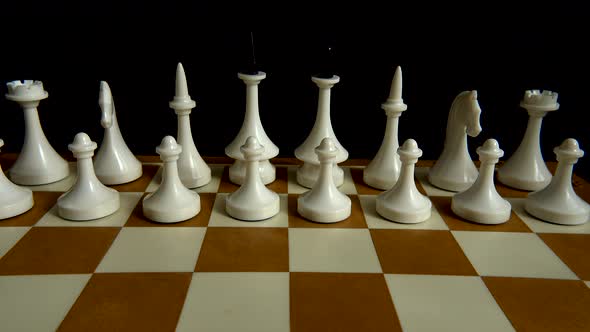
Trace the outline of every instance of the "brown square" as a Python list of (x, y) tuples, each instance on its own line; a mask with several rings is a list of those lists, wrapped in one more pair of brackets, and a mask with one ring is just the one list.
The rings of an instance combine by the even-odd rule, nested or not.
[(527, 225), (512, 210), (509, 220), (503, 224), (493, 225), (486, 225), (474, 223), (457, 216), (451, 209), (451, 197), (430, 197), (430, 199), (445, 222), (451, 230), (472, 231), (482, 231), (505, 232), (531, 232)]
[(383, 275), (379, 274), (335, 273), (290, 273), (290, 319), (291, 331), (365, 331), (401, 331), (401, 326)]
[(34, 204), (32, 208), (28, 211), (22, 214), (8, 219), (0, 220), (0, 226), (31, 226), (37, 223), (37, 221), (43, 217), (56, 203), (58, 198), (64, 193), (61, 192), (33, 192), (33, 196)]
[[(275, 181), (267, 185), (268, 189), (269, 189), (277, 193), (288, 193), (288, 171), (287, 167), (276, 166), (276, 177)], [(235, 184), (230, 181), (229, 176), (229, 167), (224, 167), (219, 187), (218, 192), (223, 193), (231, 193), (238, 189), (240, 186)]]
[(317, 223), (306, 219), (297, 212), (297, 200), (300, 195), (294, 194), (289, 194), (288, 199), (288, 213), (289, 227), (296, 228), (368, 228), (366, 221), (357, 195), (348, 195), (351, 199), (351, 216), (341, 222), (333, 223)]
[(243, 228), (209, 227), (206, 233), (195, 269), (196, 272), (287, 272), (289, 268), (288, 233), (287, 228)]
[(119, 228), (103, 227), (84, 228), (80, 227), (34, 227), (26, 233), (23, 237), (5, 256), (0, 259), (0, 275), (56, 274), (93, 273), (120, 230)]
[(477, 275), (475, 270), (450, 232), (438, 230), (396, 230), (370, 229), (371, 236), (384, 273), (419, 274), (452, 275)]
[(160, 223), (151, 221), (143, 215), (142, 204), (143, 200), (147, 194), (146, 192), (139, 201), (130, 216), (125, 225), (125, 227), (207, 227), (215, 199), (216, 193), (199, 193), (201, 206), (201, 211), (194, 217), (185, 221), (176, 223)]
[(493, 277), (482, 277), (483, 280), (497, 302), (516, 330), (521, 331), (590, 331), (590, 316), (587, 311), (590, 306), (590, 289), (581, 281), (549, 279)]
[(590, 257), (590, 234), (554, 234), (547, 233), (538, 235), (559, 257), (564, 262), (565, 262), (576, 275), (583, 280), (590, 280), (590, 260), (587, 258)]
[[(384, 190), (380, 190), (372, 187), (366, 184), (363, 179), (363, 173), (364, 169), (358, 168), (351, 168), (350, 170), (358, 195), (377, 195), (385, 191)], [(418, 191), (424, 195), (427, 195), (426, 191), (423, 188), (421, 183), (415, 178), (415, 183)]]
[(192, 276), (190, 273), (101, 273), (93, 275), (59, 327), (57, 331), (173, 331), (177, 324)]
[(590, 203), (590, 183), (582, 178), (574, 174), (573, 178), (572, 183), (574, 190), (580, 197), (581, 198), (587, 202)]
[(128, 183), (117, 185), (109, 186), (120, 192), (144, 192), (157, 172), (160, 166), (156, 165), (147, 165), (143, 164), (143, 173), (141, 177), (134, 181)]

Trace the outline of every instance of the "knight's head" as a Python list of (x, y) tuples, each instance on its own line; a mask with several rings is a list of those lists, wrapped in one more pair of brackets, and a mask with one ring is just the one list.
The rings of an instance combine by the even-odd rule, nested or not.
[(467, 98), (467, 102), (466, 104), (468, 108), (466, 113), (467, 117), (467, 126), (466, 131), (468, 135), (472, 137), (476, 137), (482, 130), (480, 123), (480, 119), (481, 109), (478, 102), (477, 95), (477, 90), (473, 90), (469, 92)]

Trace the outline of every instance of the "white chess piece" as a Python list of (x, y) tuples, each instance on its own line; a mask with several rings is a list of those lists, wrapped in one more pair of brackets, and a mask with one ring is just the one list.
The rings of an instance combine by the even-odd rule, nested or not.
[(477, 150), (481, 164), (479, 174), (475, 183), (467, 190), (453, 196), (451, 207), (453, 212), (464, 219), (477, 223), (484, 224), (500, 224), (508, 221), (511, 213), (511, 207), (510, 203), (499, 195), (494, 185), (494, 172), (495, 166), (504, 153), (500, 148), (496, 140), (492, 139), (488, 139)]
[(468, 152), (467, 135), (474, 137), (478, 136), (481, 131), (480, 120), (481, 110), (477, 98), (477, 92), (474, 90), (461, 92), (454, 100), (450, 109), (446, 129), (446, 133), (443, 150), (439, 158), (429, 171), (428, 178), (431, 183), (435, 186), (446, 190), (458, 192), (463, 191), (470, 187), (474, 182), (478, 176), (478, 172)]
[(376, 199), (376, 211), (385, 218), (394, 221), (402, 223), (420, 223), (430, 218), (432, 204), (428, 197), (421, 194), (418, 190), (415, 183), (414, 176), (415, 165), (421, 155), (422, 157), (422, 150), (418, 148), (416, 141), (408, 138), (398, 150), (402, 165), (401, 173), (395, 185), (389, 190), (378, 195)]
[(156, 149), (163, 163), (162, 181), (158, 189), (154, 192), (147, 195), (143, 200), (143, 213), (145, 217), (151, 220), (162, 223), (173, 223), (183, 221), (196, 216), (201, 210), (200, 197), (197, 193), (185, 187), (179, 177), (177, 163), (183, 147), (177, 144), (172, 136), (167, 136), (162, 139), (161, 143)]
[(403, 103), (402, 94), (402, 74), (401, 67), (398, 66), (393, 77), (389, 96), (386, 102), (381, 105), (387, 116), (387, 120), (385, 134), (381, 146), (373, 160), (367, 166), (363, 172), (363, 181), (370, 186), (378, 189), (385, 190), (392, 188), (396, 182), (400, 174), (401, 164), (399, 156), (397, 153), (399, 147), (398, 136), (398, 128), (399, 118), (403, 111), (407, 110), (407, 105)]
[(276, 171), (275, 167), (268, 160), (278, 155), (279, 149), (269, 138), (265, 132), (260, 119), (258, 103), (258, 85), (266, 77), (266, 73), (260, 71), (256, 74), (252, 74), (238, 73), (238, 77), (246, 84), (246, 109), (243, 124), (238, 134), (230, 144), (225, 149), (225, 154), (236, 160), (229, 169), (229, 178), (231, 182), (238, 184), (243, 184), (246, 174), (246, 163), (243, 159), (241, 150), (241, 146), (249, 136), (255, 137), (264, 148), (263, 154), (259, 163), (259, 172), (263, 183), (268, 184), (274, 181), (276, 177)]
[(92, 160), (97, 144), (91, 140), (87, 134), (83, 133), (79, 133), (74, 137), (74, 141), (67, 146), (77, 160), (77, 180), (73, 187), (67, 192), (58, 198), (57, 204), (58, 208), (58, 213), (62, 218), (71, 220), (80, 221), (96, 219), (107, 216), (117, 211), (120, 206), (119, 194), (116, 190), (104, 186), (98, 179), (95, 174)]
[(548, 185), (551, 180), (551, 174), (547, 168), (541, 153), (540, 144), (540, 137), (542, 121), (543, 117), (549, 112), (559, 109), (559, 105), (557, 102), (558, 94), (550, 91), (528, 90), (525, 94), (520, 106), (526, 109), (529, 115), (527, 127), (522, 141), (517, 149), (498, 171), (498, 180), (503, 183), (511, 187), (523, 190), (534, 191), (539, 190)]
[(37, 81), (25, 80), (24, 82), (18, 81), (7, 82), (8, 92), (5, 98), (19, 103), (24, 112), (25, 128), (24, 144), (17, 160), (9, 171), (9, 176), (12, 181), (18, 184), (25, 185), (40, 185), (55, 182), (63, 179), (68, 176), (69, 172), (68, 164), (52, 147), (48, 141), (42, 129), (39, 119), (37, 108), (41, 100), (48, 98), (48, 93), (44, 90), (42, 81)]
[(178, 143), (182, 148), (182, 152), (178, 160), (178, 169), (180, 178), (183, 184), (189, 188), (194, 188), (203, 186), (207, 184), (211, 181), (211, 171), (200, 155), (195, 145), (192, 135), (190, 123), (190, 114), (192, 110), (197, 104), (193, 101), (188, 93), (187, 81), (183, 67), (180, 62), (177, 67), (176, 78), (176, 90), (174, 99), (168, 104), (174, 110), (178, 117), (178, 130), (177, 137)]
[(268, 189), (262, 182), (259, 171), (259, 162), (265, 156), (264, 149), (266, 148), (259, 144), (258, 140), (253, 136), (249, 136), (244, 144), (241, 148), (246, 165), (246, 173), (244, 181), (240, 188), (226, 197), (226, 212), (234, 218), (249, 221), (254, 221), (267, 219), (272, 217), (278, 213), (280, 209), (280, 200), (278, 194)]
[(104, 135), (103, 140), (94, 160), (94, 167), (97, 178), (104, 184), (109, 185), (113, 185), (127, 183), (138, 179), (142, 174), (142, 164), (133, 154), (128, 147), (123, 138), (118, 123), (114, 103), (110, 89), (107, 83), (103, 81), (100, 83), (99, 102), (102, 113), (101, 120), (101, 124), (104, 129)]
[(321, 142), (319, 146), (315, 149), (320, 163), (319, 178), (314, 184), (311, 190), (301, 195), (297, 201), (297, 212), (305, 218), (315, 222), (324, 223), (334, 223), (345, 219), (349, 217), (351, 213), (351, 201), (348, 196), (339, 191), (334, 182), (332, 172), (334, 168), (335, 159), (338, 155), (338, 149), (333, 139), (326, 137)]
[(304, 187), (311, 188), (320, 175), (318, 157), (314, 150), (326, 136), (331, 138), (338, 152), (335, 158), (334, 168), (332, 172), (333, 176), (333, 180), (336, 186), (341, 186), (344, 181), (344, 171), (336, 164), (345, 161), (348, 157), (348, 153), (337, 140), (331, 124), (330, 113), (330, 100), (331, 88), (341, 79), (335, 75), (331, 78), (312, 77), (312, 81), (319, 87), (319, 94), (317, 114), (315, 123), (309, 135), (306, 139), (295, 151), (295, 156), (305, 163), (297, 169), (297, 182)]
[(562, 144), (554, 149), (558, 161), (558, 165), (555, 174), (548, 186), (541, 190), (529, 194), (525, 202), (525, 210), (532, 215), (540, 219), (553, 223), (565, 225), (577, 225), (585, 223), (590, 219), (590, 205), (580, 198), (573, 189), (571, 180), (573, 169), (573, 165), (584, 155), (584, 151), (579, 148), (578, 143), (575, 139), (570, 138), (565, 140)]
[[(21, 214), (31, 209), (34, 204), (32, 192), (30, 189), (16, 185), (6, 178), (0, 164), (0, 219), (10, 218)], [(4, 145), (4, 141), (0, 138), (0, 148)]]

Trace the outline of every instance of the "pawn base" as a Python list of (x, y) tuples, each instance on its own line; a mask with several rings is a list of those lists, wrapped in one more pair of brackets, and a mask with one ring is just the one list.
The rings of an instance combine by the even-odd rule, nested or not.
[(495, 206), (491, 205), (484, 211), (472, 209), (467, 207), (463, 204), (459, 203), (453, 198), (451, 205), (452, 211), (457, 215), (462, 218), (475, 223), (491, 225), (506, 223), (509, 219), (511, 214), (511, 206), (507, 201), (505, 206)]
[(300, 215), (309, 220), (320, 223), (335, 223), (348, 218), (351, 214), (351, 201), (349, 197), (343, 194), (344, 199), (339, 206), (334, 206), (330, 204), (307, 204), (305, 200), (307, 196), (303, 195), (297, 199), (297, 210)]
[(586, 223), (590, 220), (590, 207), (584, 202), (577, 207), (579, 208), (572, 208), (565, 210), (559, 210), (553, 209), (545, 203), (540, 203), (528, 199), (525, 203), (525, 209), (528, 213), (537, 218), (551, 223), (563, 225), (578, 225)]
[(79, 202), (66, 202), (68, 193), (64, 194), (58, 198), (58, 213), (61, 218), (74, 221), (84, 221), (102, 218), (110, 215), (116, 212), (120, 206), (119, 193), (114, 190), (112, 191), (117, 194), (106, 196), (102, 201), (96, 202), (92, 202), (88, 204), (79, 204)]
[[(235, 184), (242, 185), (246, 176), (246, 167), (247, 163), (242, 160), (236, 160), (229, 168), (229, 178), (231, 182)], [(276, 177), (276, 170), (275, 166), (271, 164), (269, 160), (260, 160), (259, 163), (259, 171), (262, 182), (266, 185), (271, 183), (275, 181)]]
[(116, 185), (128, 183), (136, 180), (141, 177), (143, 173), (142, 170), (141, 163), (139, 166), (129, 170), (123, 173), (114, 173), (116, 172), (108, 173), (96, 168), (96, 162), (95, 165), (95, 173), (100, 182), (106, 185)]
[(4, 200), (0, 199), (0, 219), (5, 219), (20, 215), (26, 212), (32, 208), (34, 204), (33, 196), (31, 191), (20, 187), (21, 191), (7, 193), (5, 192), (1, 195), (12, 195), (9, 200)]
[(388, 220), (400, 223), (410, 224), (414, 224), (422, 222), (430, 218), (431, 214), (431, 204), (428, 200), (428, 204), (421, 208), (410, 207), (406, 206), (392, 206), (384, 203), (381, 199), (377, 198), (376, 203), (376, 209), (377, 213)]
[(153, 221), (161, 223), (175, 223), (187, 220), (197, 215), (200, 211), (201, 207), (199, 195), (195, 192), (190, 191), (191, 199), (187, 200), (177, 201), (171, 204), (168, 204), (159, 197), (154, 195), (159, 192), (156, 192), (149, 194), (143, 199), (142, 204), (143, 213), (145, 217)]
[(241, 204), (238, 202), (239, 200), (234, 201), (232, 195), (228, 195), (226, 198), (226, 205), (225, 210), (233, 218), (245, 221), (258, 221), (268, 219), (279, 213), (280, 207), (280, 200), (279, 195), (275, 194), (271, 196), (271, 199), (265, 202), (253, 202), (247, 205)]
[[(297, 175), (296, 179), (299, 184), (307, 188), (312, 188), (315, 183), (319, 177), (320, 166), (315, 164), (304, 162), (304, 164), (297, 169)], [(344, 182), (344, 170), (335, 163), (332, 171), (334, 183), (337, 187), (341, 186)]]
[(64, 160), (63, 163), (57, 164), (50, 168), (44, 169), (23, 169), (16, 164), (10, 169), (8, 173), (10, 180), (16, 184), (23, 185), (40, 185), (52, 183), (62, 180), (68, 176), (70, 172), (68, 163)]

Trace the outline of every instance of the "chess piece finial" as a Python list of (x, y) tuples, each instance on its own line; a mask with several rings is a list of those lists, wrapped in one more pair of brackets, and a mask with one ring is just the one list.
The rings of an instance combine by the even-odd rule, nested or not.
[(26, 185), (40, 185), (55, 182), (63, 179), (69, 175), (69, 168), (68, 164), (53, 148), (48, 141), (41, 126), (37, 108), (41, 100), (45, 99), (49, 96), (45, 90), (41, 81), (26, 80), (21, 82), (17, 80), (7, 83), (8, 92), (5, 96), (9, 100), (17, 102), (23, 108), (25, 124), (25, 132), (24, 143), (16, 161), (8, 173), (11, 180), (17, 184)]
[(226, 212), (231, 216), (237, 219), (248, 221), (255, 221), (267, 219), (272, 217), (278, 213), (280, 209), (280, 200), (278, 195), (274, 192), (268, 189), (263, 183), (259, 173), (259, 162), (264, 156), (265, 147), (260, 144), (256, 137), (250, 135), (240, 149), (246, 166), (246, 172), (244, 182), (237, 191), (230, 194), (226, 197)]
[(101, 81), (100, 85), (99, 100), (99, 105), (101, 109), (101, 124), (104, 129), (104, 135), (103, 140), (94, 160), (94, 167), (97, 177), (103, 184), (112, 185), (127, 183), (138, 179), (142, 174), (142, 164), (134, 155), (128, 147), (124, 140), (119, 127), (113, 99), (110, 88), (107, 82)]
[(414, 178), (415, 164), (422, 155), (422, 150), (418, 148), (417, 141), (408, 138), (398, 150), (402, 165), (399, 178), (393, 187), (389, 190), (378, 195), (376, 199), (376, 210), (380, 215), (389, 220), (402, 223), (417, 223), (422, 222), (430, 218), (432, 205), (429, 199), (418, 191)]
[[(29, 210), (33, 207), (34, 203), (32, 192), (30, 189), (16, 185), (7, 179), (0, 164), (0, 219), (10, 218), (21, 214)], [(0, 148), (4, 147), (4, 141), (0, 138)]]
[(194, 188), (203, 186), (211, 181), (211, 171), (209, 167), (201, 157), (195, 145), (192, 135), (190, 123), (190, 115), (193, 109), (197, 104), (193, 101), (188, 93), (187, 81), (184, 69), (180, 62), (177, 67), (176, 76), (176, 91), (173, 100), (168, 104), (176, 112), (178, 119), (178, 127), (177, 138), (178, 142), (183, 148), (177, 163), (180, 178), (183, 184), (189, 188)]
[(363, 179), (365, 183), (377, 189), (386, 190), (392, 188), (400, 175), (401, 163), (399, 156), (397, 153), (399, 147), (398, 136), (398, 130), (399, 118), (404, 111), (407, 110), (407, 105), (403, 103), (402, 94), (402, 71), (400, 66), (398, 66), (393, 77), (389, 97), (381, 106), (386, 113), (387, 119), (385, 134), (381, 146), (376, 155), (363, 172)]
[(477, 91), (474, 90), (461, 92), (454, 100), (449, 111), (443, 150), (439, 158), (429, 171), (428, 176), (429, 181), (435, 186), (446, 190), (458, 192), (463, 191), (470, 187), (475, 181), (478, 176), (478, 172), (468, 152), (467, 136), (476, 137), (481, 131), (480, 119), (481, 109), (479, 105)]
[(229, 177), (231, 182), (238, 184), (243, 184), (246, 176), (246, 164), (241, 149), (241, 145), (251, 136), (256, 138), (260, 144), (264, 146), (264, 151), (259, 164), (259, 173), (263, 183), (268, 184), (272, 182), (276, 179), (276, 171), (275, 166), (270, 163), (269, 159), (276, 157), (279, 153), (279, 149), (270, 139), (267, 135), (262, 125), (259, 112), (258, 93), (258, 86), (262, 80), (266, 78), (266, 73), (259, 71), (255, 74), (238, 73), (238, 77), (243, 81), (246, 86), (246, 108), (243, 123), (237, 135), (234, 139), (225, 149), (226, 155), (236, 160), (229, 168)]
[(329, 78), (312, 77), (312, 81), (318, 86), (319, 92), (318, 105), (316, 119), (313, 127), (309, 135), (306, 139), (295, 151), (295, 156), (305, 163), (297, 169), (297, 182), (304, 187), (311, 188), (319, 177), (319, 162), (318, 157), (315, 152), (315, 147), (317, 147), (325, 137), (329, 137), (337, 148), (338, 152), (335, 158), (333, 174), (333, 180), (336, 186), (341, 186), (344, 181), (344, 171), (337, 164), (344, 161), (348, 158), (348, 151), (341, 145), (336, 136), (332, 127), (330, 115), (330, 102), (331, 88), (340, 81), (339, 77), (335, 75)]
[(500, 149), (498, 142), (494, 139), (488, 139), (477, 150), (481, 164), (479, 174), (474, 184), (467, 190), (453, 196), (451, 207), (453, 212), (464, 219), (474, 222), (484, 224), (500, 224), (509, 220), (511, 212), (511, 207), (510, 203), (499, 195), (494, 185), (494, 173), (495, 165), (504, 154), (503, 150)]
[(333, 223), (341, 221), (349, 217), (351, 213), (351, 201), (349, 197), (338, 190), (334, 182), (332, 173), (335, 161), (339, 153), (339, 150), (335, 141), (329, 137), (325, 137), (314, 150), (320, 163), (319, 176), (311, 190), (301, 195), (297, 201), (297, 212), (305, 218), (315, 222), (324, 223)]
[(554, 92), (546, 90), (542, 92), (538, 90), (527, 90), (520, 104), (521, 107), (527, 110), (529, 117), (526, 130), (523, 138), (518, 148), (513, 154), (498, 171), (498, 180), (508, 186), (523, 190), (534, 191), (541, 189), (548, 185), (551, 180), (551, 174), (547, 168), (541, 152), (540, 143), (540, 137), (542, 121), (546, 114), (559, 109), (558, 94)]
[(156, 151), (160, 156), (160, 158), (163, 163), (162, 182), (156, 191), (147, 195), (143, 200), (143, 213), (145, 217), (151, 220), (162, 223), (175, 223), (189, 219), (195, 216), (199, 213), (201, 208), (200, 197), (196, 192), (190, 190), (184, 186), (179, 177), (177, 164), (183, 149), (172, 136), (167, 136), (162, 139), (160, 146), (156, 147)]
[(590, 205), (580, 198), (573, 189), (572, 182), (573, 166), (577, 163), (578, 159), (584, 156), (584, 151), (580, 149), (577, 140), (570, 138), (565, 140), (562, 144), (554, 149), (557, 158), (558, 164), (555, 174), (548, 185), (544, 189), (529, 194), (525, 202), (525, 210), (532, 215), (542, 220), (557, 224), (568, 225), (577, 225), (585, 223), (590, 219)]
[(116, 190), (104, 186), (95, 175), (92, 159), (94, 152), (97, 147), (96, 143), (92, 141), (88, 135), (84, 133), (78, 133), (68, 148), (77, 160), (77, 178), (76, 182), (70, 190), (58, 198), (58, 213), (62, 218), (77, 221), (83, 221), (101, 218), (112, 214), (118, 210), (120, 205), (119, 194)]

